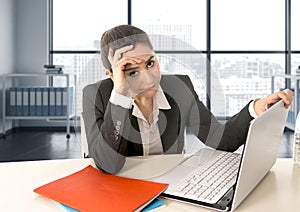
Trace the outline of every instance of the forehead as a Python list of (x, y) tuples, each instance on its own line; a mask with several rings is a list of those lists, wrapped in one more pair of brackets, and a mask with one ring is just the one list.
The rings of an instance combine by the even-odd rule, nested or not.
[(132, 50), (128, 51), (122, 55), (124, 56), (122, 57), (136, 57), (144, 59), (146, 57), (148, 60), (149, 55), (154, 55), (154, 52), (148, 45), (144, 44), (136, 44), (134, 48)]

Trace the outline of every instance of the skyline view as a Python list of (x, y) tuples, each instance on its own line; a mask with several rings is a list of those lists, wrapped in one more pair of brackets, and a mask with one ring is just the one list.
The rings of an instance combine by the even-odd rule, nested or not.
[[(156, 0), (146, 7), (149, 12), (138, 9), (144, 7), (145, 1), (132, 0), (132, 24), (146, 31), (151, 38), (156, 51), (171, 51), (170, 54), (158, 54), (162, 72), (186, 74), (190, 75), (201, 100), (206, 104), (206, 69), (208, 63), (211, 67), (211, 110), (218, 116), (231, 116), (237, 112), (252, 99), (266, 95), (271, 92), (271, 76), (285, 73), (285, 53), (265, 54), (211, 54), (211, 60), (209, 64), (205, 54), (185, 54), (171, 53), (178, 51), (206, 51), (206, 1), (188, 0), (187, 4), (176, 6), (169, 0), (162, 2)], [(211, 50), (239, 51), (285, 51), (285, 42), (284, 1), (275, 1), (269, 0), (262, 2), (258, 0), (245, 1), (241, 2), (232, 0), (225, 1), (211, 0)], [(107, 20), (107, 10), (100, 13), (94, 8), (101, 8), (101, 2), (93, 0), (88, 0), (88, 8), (84, 8), (81, 1), (72, 2), (72, 10), (68, 12), (69, 18), (73, 18), (70, 25), (68, 20), (64, 18), (67, 12), (61, 4), (68, 6), (71, 0), (65, 0), (63, 4), (55, 0), (54, 9), (54, 50), (95, 50), (99, 50), (99, 41), (102, 33), (114, 26), (126, 23), (128, 12), (122, 8), (126, 8), (126, 2), (117, 0), (106, 4), (107, 8), (119, 2), (121, 6), (108, 23), (101, 20)], [(65, 64), (66, 72), (77, 74), (79, 82), (78, 102), (81, 103), (81, 90), (84, 85), (92, 83), (106, 76), (100, 61), (96, 54), (54, 54), (54, 64)], [(295, 22), (300, 16), (298, 12), (292, 6), (292, 45), (292, 49), (300, 49), (300, 43), (298, 37), (300, 31)], [(300, 55), (293, 54), (291, 60), (291, 71), (294, 75), (300, 63)], [(275, 78), (275, 90), (282, 89), (285, 85), (284, 78)], [(292, 4), (300, 6), (299, 2), (292, 0)], [(161, 7), (155, 7), (156, 3), (160, 3)], [(272, 4), (272, 12), (267, 8)], [(181, 11), (192, 11), (186, 14)], [(55, 3), (58, 9), (55, 11)]]

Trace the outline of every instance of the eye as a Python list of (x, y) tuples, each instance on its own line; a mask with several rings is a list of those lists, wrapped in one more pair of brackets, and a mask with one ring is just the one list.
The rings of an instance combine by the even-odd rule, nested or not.
[(139, 72), (140, 71), (133, 70), (129, 72), (129, 76), (132, 77), (137, 76)]
[(155, 62), (154, 60), (149, 60), (151, 61), (148, 61), (146, 65), (148, 69), (149, 68), (152, 68), (154, 66)]

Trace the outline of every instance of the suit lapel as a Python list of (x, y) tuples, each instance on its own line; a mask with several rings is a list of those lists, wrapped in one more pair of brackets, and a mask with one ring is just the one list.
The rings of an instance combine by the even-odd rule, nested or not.
[(131, 123), (131, 130), (128, 141), (128, 145), (130, 146), (129, 151), (129, 155), (143, 155), (143, 151), (142, 142), (140, 131), (138, 124), (137, 118), (136, 117), (132, 115), (132, 109), (130, 109), (129, 116)]
[(172, 153), (176, 153), (178, 152), (177, 139), (179, 135), (180, 131), (181, 118), (180, 117), (180, 111), (178, 106), (174, 99), (165, 93), (166, 96), (169, 103), (171, 107), (171, 109), (167, 110), (160, 110), (159, 113), (159, 118), (158, 122), (159, 130), (161, 135), (161, 139), (164, 152)]

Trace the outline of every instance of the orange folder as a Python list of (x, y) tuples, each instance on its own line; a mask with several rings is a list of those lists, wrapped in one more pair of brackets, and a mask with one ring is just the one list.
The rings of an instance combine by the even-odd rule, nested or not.
[(158, 196), (167, 188), (168, 184), (159, 183), (142, 180), (127, 178), (104, 173), (90, 165), (85, 168), (72, 174), (36, 188), (34, 192), (46, 197), (64, 204), (75, 209), (88, 212), (98, 211), (139, 211), (143, 208), (155, 198)]

